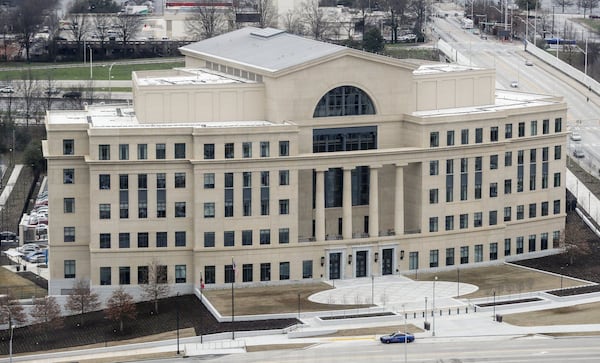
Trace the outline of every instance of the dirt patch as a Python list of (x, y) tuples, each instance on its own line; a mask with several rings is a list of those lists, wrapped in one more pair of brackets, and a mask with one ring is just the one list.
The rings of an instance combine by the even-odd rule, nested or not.
[(557, 296), (570, 296), (590, 293), (599, 292), (600, 290), (600, 285), (590, 285), (586, 286), (578, 287), (563, 289), (548, 291), (548, 293)]
[[(371, 306), (369, 305), (346, 305), (324, 304), (316, 303), (308, 300), (309, 296), (315, 293), (331, 289), (330, 285), (323, 283), (305, 284), (234, 289), (235, 315), (242, 315), (273, 314), (296, 312), (300, 303), (300, 312), (352, 309)], [(221, 314), (226, 316), (231, 315), (231, 289), (226, 289), (222, 290), (205, 290), (204, 294), (217, 310)]]
[(550, 309), (505, 315), (503, 317), (504, 322), (520, 326), (534, 326), (557, 325), (586, 324), (600, 324), (600, 303), (589, 303), (560, 308)]
[[(492, 296), (495, 290), (497, 296), (524, 293), (524, 292), (541, 291), (556, 289), (561, 287), (561, 277), (543, 272), (523, 268), (509, 264), (503, 264), (501, 265), (473, 268), (464, 268), (455, 270), (432, 273), (427, 273), (417, 274), (418, 280), (427, 281), (432, 281), (436, 275), (438, 280), (447, 281), (458, 281), (475, 285), (479, 287), (479, 290), (472, 293), (459, 296), (462, 298), (476, 298)], [(565, 277), (562, 277), (562, 287), (569, 287), (585, 285), (585, 283)]]

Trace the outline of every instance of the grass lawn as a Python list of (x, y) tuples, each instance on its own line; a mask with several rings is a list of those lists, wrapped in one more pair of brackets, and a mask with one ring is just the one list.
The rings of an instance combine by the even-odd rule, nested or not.
[[(332, 287), (324, 283), (316, 283), (314, 284), (302, 284), (286, 286), (257, 287), (253, 288), (240, 288), (234, 289), (235, 315), (273, 314), (296, 312), (298, 308), (298, 294), (300, 294), (300, 307), (301, 311), (319, 311), (352, 309), (370, 306), (368, 305), (333, 305), (316, 303), (308, 300), (309, 296), (315, 293), (330, 289)], [(223, 315), (231, 315), (231, 289), (224, 289), (222, 290), (204, 290), (204, 294), (217, 310)]]
[[(31, 69), (31, 73), (32, 77), (43, 81), (50, 78), (54, 80), (79, 80), (86, 81), (90, 79), (90, 66), (77, 66), (61, 68), (39, 69)], [(112, 67), (111, 76), (113, 80), (131, 80), (131, 71), (158, 70), (170, 69), (184, 66), (184, 61), (180, 62), (151, 63), (143, 64), (121, 64), (117, 63)], [(17, 70), (4, 71), (0, 71), (0, 81), (15, 80), (23, 79), (26, 69), (22, 68)], [(109, 66), (93, 66), (93, 80), (108, 81), (108, 76)]]
[(43, 297), (47, 295), (47, 290), (41, 288), (32, 282), (5, 268), (0, 267), (0, 294), (5, 294), (7, 289), (9, 289), (14, 293), (16, 297), (21, 299), (26, 298), (31, 298), (32, 296), (39, 297)]
[(578, 324), (600, 324), (600, 303), (597, 302), (566, 307), (536, 311), (505, 315), (503, 317), (503, 321), (514, 325), (523, 326), (565, 325)]
[[(508, 264), (504, 264), (494, 266), (460, 269), (460, 283), (467, 283), (479, 286), (479, 290), (469, 294), (460, 296), (463, 298), (476, 298), (492, 296), (495, 289), (497, 295), (504, 295), (546, 290), (559, 289), (561, 285), (560, 276), (557, 276), (542, 272), (535, 271)], [(417, 275), (417, 280), (432, 281), (436, 275), (438, 280), (447, 281), (457, 281), (457, 270), (455, 270), (432, 273), (421, 273)], [(563, 277), (563, 287), (568, 287), (586, 285), (585, 283), (565, 277)], [(415, 275), (407, 275), (412, 279)]]

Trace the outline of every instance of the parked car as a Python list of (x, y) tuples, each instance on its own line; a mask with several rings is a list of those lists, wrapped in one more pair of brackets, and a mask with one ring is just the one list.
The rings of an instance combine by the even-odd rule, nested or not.
[(68, 91), (64, 93), (63, 93), (62, 97), (65, 98), (73, 99), (77, 99), (81, 98), (82, 95), (81, 92), (77, 91)]
[(533, 66), (533, 62), (532, 61), (527, 59), (525, 62), (525, 65), (528, 66)]
[(571, 140), (576, 141), (581, 141), (582, 139), (581, 134), (575, 131), (573, 131), (570, 135)]
[(510, 85), (510, 87), (514, 88), (518, 88), (519, 86), (519, 85), (518, 81), (512, 81)]
[(38, 255), (34, 257), (29, 260), (30, 263), (47, 263), (47, 259), (45, 254), (41, 255)]
[(56, 95), (60, 93), (60, 90), (56, 88), (52, 87), (46, 89), (45, 92), (47, 96), (51, 96)]
[(586, 156), (581, 148), (576, 148), (574, 149), (573, 150), (573, 156), (577, 158), (583, 158)]
[(15, 92), (14, 88), (11, 86), (4, 86), (0, 88), (0, 93), (6, 93), (11, 94)]
[(413, 342), (415, 338), (413, 334), (407, 333), (399, 332), (395, 332), (388, 335), (381, 336), (380, 339), (381, 342), (386, 344), (393, 343), (398, 343)]
[(22, 246), (17, 248), (17, 251), (23, 253), (23, 254), (27, 254), (33, 252), (39, 251), (40, 249), (40, 247), (36, 244), (30, 243), (32, 244), (25, 244)]
[(45, 252), (40, 250), (41, 251), (37, 251), (31, 252), (28, 254), (24, 256), (24, 259), (29, 262), (31, 262), (31, 260), (38, 257), (39, 256), (44, 256), (45, 258)]
[(17, 237), (17, 235), (15, 232), (9, 231), (3, 231), (1, 232), (0, 233), (0, 241), (8, 241), (13, 242), (11, 241), (16, 241)]

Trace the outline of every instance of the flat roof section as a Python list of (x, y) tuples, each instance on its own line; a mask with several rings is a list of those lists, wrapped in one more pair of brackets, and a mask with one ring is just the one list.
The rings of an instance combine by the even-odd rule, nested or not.
[(193, 85), (210, 85), (225, 84), (248, 83), (256, 83), (254, 82), (237, 77), (213, 71), (203, 68), (191, 69), (193, 68), (177, 69), (187, 73), (185, 76), (179, 73), (176, 75), (166, 75), (154, 76), (150, 75), (137, 77), (137, 84), (141, 86), (170, 86)]

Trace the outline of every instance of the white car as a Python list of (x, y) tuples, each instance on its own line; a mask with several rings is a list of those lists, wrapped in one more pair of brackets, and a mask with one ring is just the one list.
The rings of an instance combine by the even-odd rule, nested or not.
[(5, 86), (0, 88), (0, 93), (6, 93), (11, 94), (15, 92), (14, 88), (11, 86)]
[(513, 81), (510, 83), (510, 87), (513, 88), (518, 88), (519, 86), (519, 85), (518, 81)]
[(528, 66), (533, 66), (533, 62), (532, 61), (527, 59), (525, 62), (525, 65)]
[(40, 251), (40, 249), (38, 245), (36, 244), (26, 244), (22, 246), (17, 248), (17, 251), (22, 253), (24, 254), (28, 254), (28, 253)]
[(570, 136), (571, 140), (576, 141), (581, 141), (582, 139), (581, 134), (577, 133), (579, 132), (573, 131), (575, 132), (572, 132)]

